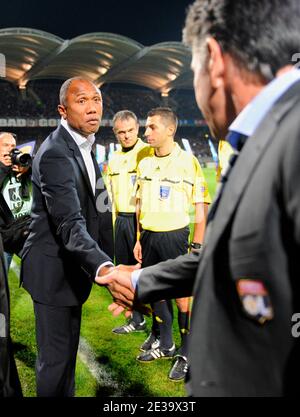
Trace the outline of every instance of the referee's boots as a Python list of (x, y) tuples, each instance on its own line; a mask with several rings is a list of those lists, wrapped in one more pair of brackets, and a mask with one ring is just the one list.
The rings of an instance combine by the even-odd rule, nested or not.
[(135, 323), (132, 318), (127, 322), (128, 323), (113, 329), (112, 328), (112, 332), (116, 334), (128, 334), (134, 332), (140, 332), (146, 330), (146, 321), (144, 320), (139, 324)]
[(176, 348), (174, 343), (170, 349), (164, 349), (159, 346), (158, 347), (145, 352), (143, 352), (136, 357), (137, 360), (144, 363), (148, 363), (158, 359), (170, 359), (174, 357)]
[(160, 343), (160, 338), (153, 333), (151, 332), (147, 338), (140, 347), (141, 352), (145, 352), (158, 347)]
[(179, 381), (184, 380), (188, 371), (188, 364), (187, 359), (186, 357), (181, 355), (176, 355), (176, 360), (168, 376), (170, 380), (175, 381)]

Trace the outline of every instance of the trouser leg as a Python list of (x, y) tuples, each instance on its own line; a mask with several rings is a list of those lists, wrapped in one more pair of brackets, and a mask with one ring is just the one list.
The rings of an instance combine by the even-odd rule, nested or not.
[(138, 324), (142, 323), (144, 319), (143, 314), (142, 314), (139, 312), (135, 310), (134, 310), (132, 314), (132, 318), (135, 323)]
[(36, 363), (37, 396), (42, 397), (69, 397), (74, 396), (75, 390), (75, 373), (76, 357), (78, 348), (81, 317), (81, 306), (64, 307), (50, 306), (34, 302), (34, 306), (36, 321), (36, 334), (38, 350), (38, 355)]
[(173, 311), (172, 304), (171, 300), (166, 300), (153, 303), (154, 311), (154, 319), (158, 325), (160, 336), (160, 347), (163, 349), (170, 349), (173, 344), (172, 331), (173, 315)]
[[(189, 228), (187, 227), (182, 229), (166, 232), (159, 233), (154, 235), (154, 239), (156, 236), (156, 245), (161, 261), (175, 258), (186, 253), (188, 249), (188, 242)], [(164, 348), (169, 348), (173, 345), (172, 332), (173, 312), (171, 299), (163, 302), (167, 305), (158, 307), (158, 303), (156, 303), (156, 307), (163, 309), (162, 313), (164, 316), (165, 323), (160, 325), (160, 330), (163, 331), (164, 335), (161, 332), (161, 339), (160, 346)], [(181, 311), (188, 311), (188, 302), (187, 305), (182, 306)]]
[[(144, 231), (141, 239), (143, 258), (143, 267), (151, 266), (161, 261), (174, 258), (187, 252), (188, 248), (188, 242), (189, 228), (184, 228), (182, 229), (169, 232), (156, 232)], [(157, 328), (159, 329), (160, 337), (160, 347), (164, 349), (169, 349), (173, 344), (172, 332), (173, 312), (172, 304), (171, 300), (163, 301), (153, 303), (152, 307), (154, 311), (152, 330), (153, 334), (157, 335)]]
[(188, 338), (190, 327), (190, 312), (182, 312), (178, 311), (178, 322), (179, 330), (181, 338), (181, 345), (178, 351), (178, 354), (187, 357), (187, 348)]

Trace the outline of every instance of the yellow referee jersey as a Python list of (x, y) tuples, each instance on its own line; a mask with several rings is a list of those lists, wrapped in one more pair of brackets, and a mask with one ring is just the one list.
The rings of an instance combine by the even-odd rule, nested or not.
[(134, 148), (127, 152), (120, 150), (114, 152), (109, 162), (107, 171), (108, 185), (108, 190), (113, 204), (113, 208), (116, 213), (123, 212), (131, 213), (135, 212), (135, 199), (133, 196), (133, 188), (135, 184), (137, 175), (137, 165), (143, 158), (153, 152), (150, 147), (139, 138)]
[(194, 156), (181, 149), (176, 142), (174, 149), (168, 156), (162, 157), (158, 157), (154, 155), (144, 158), (138, 166), (137, 192), (135, 196), (141, 200), (140, 211), (140, 221), (142, 228), (146, 230), (164, 232), (183, 228), (189, 224), (189, 211), (192, 204), (199, 203), (210, 203), (211, 199), (208, 190), (199, 162)]
[(230, 157), (234, 151), (229, 142), (225, 140), (221, 140), (219, 141), (218, 150), (218, 158), (219, 160), (217, 170), (217, 181), (220, 181), (221, 172), (227, 168), (228, 162)]

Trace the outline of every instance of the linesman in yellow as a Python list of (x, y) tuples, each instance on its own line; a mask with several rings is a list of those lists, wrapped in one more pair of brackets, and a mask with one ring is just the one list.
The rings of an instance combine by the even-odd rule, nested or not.
[[(194, 233), (191, 245), (192, 250), (200, 250), (204, 232), (208, 205), (211, 201), (199, 162), (193, 155), (181, 149), (174, 139), (178, 123), (176, 115), (170, 108), (160, 107), (151, 110), (147, 116), (145, 135), (148, 143), (154, 150), (153, 155), (143, 159), (138, 166), (137, 193), (137, 240), (134, 250), (135, 259), (142, 264), (143, 268), (187, 253), (189, 248), (189, 225), (190, 221), (189, 212), (192, 205), (195, 209)], [(144, 352), (137, 356), (137, 360), (148, 363), (160, 358), (177, 358), (169, 374), (169, 378), (176, 381), (184, 379), (188, 368), (187, 353), (187, 336), (189, 332), (190, 306), (190, 298), (181, 298), (176, 300), (178, 310), (178, 321), (181, 338), (181, 346), (176, 355), (172, 336), (173, 318), (172, 302), (164, 300), (153, 304), (153, 321), (151, 333), (140, 348)]]
[(221, 173), (226, 171), (230, 157), (234, 152), (234, 150), (230, 144), (227, 140), (219, 140), (218, 149), (218, 158), (217, 177), (217, 181), (219, 182), (221, 178)]
[[(135, 186), (137, 165), (144, 156), (148, 155), (151, 148), (138, 137), (139, 126), (137, 118), (135, 114), (127, 109), (116, 113), (113, 119), (113, 131), (122, 149), (115, 152), (109, 162), (108, 167), (108, 189), (111, 195), (113, 207), (113, 217), (115, 221), (115, 231), (114, 235), (115, 249), (115, 258), (116, 264), (134, 265), (136, 262), (133, 255), (133, 250), (136, 240), (136, 221), (135, 208), (136, 202), (133, 196), (133, 187)], [(133, 314), (127, 323), (112, 330), (114, 334), (128, 334), (133, 332), (146, 330), (146, 323), (142, 314), (137, 311), (133, 311)]]

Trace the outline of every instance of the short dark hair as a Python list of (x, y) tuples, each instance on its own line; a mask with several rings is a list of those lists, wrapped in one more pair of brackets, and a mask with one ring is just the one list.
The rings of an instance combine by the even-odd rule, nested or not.
[(187, 45), (196, 47), (201, 45), (207, 36), (211, 36), (219, 42), (223, 52), (228, 52), (240, 67), (256, 74), (268, 81), (274, 78), (277, 71), (284, 66), (291, 64), (293, 55), (300, 51), (300, 0), (196, 0), (189, 8), (183, 32), (183, 40)]
[(138, 125), (138, 120), (136, 114), (129, 110), (121, 110), (116, 113), (113, 118), (113, 126), (114, 126), (116, 121), (119, 120), (123, 120), (134, 119), (134, 120)]
[(173, 124), (175, 128), (175, 132), (174, 133), (176, 132), (178, 124), (178, 119), (175, 113), (171, 108), (167, 107), (157, 107), (152, 109), (147, 113), (147, 117), (159, 116), (169, 124), (169, 123)]

